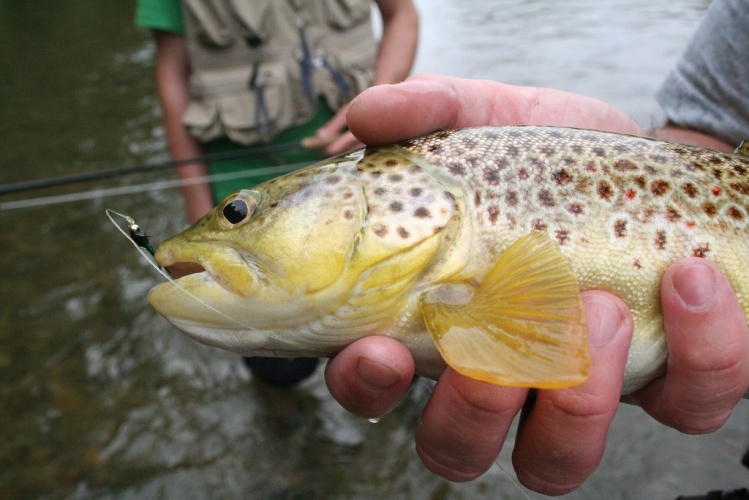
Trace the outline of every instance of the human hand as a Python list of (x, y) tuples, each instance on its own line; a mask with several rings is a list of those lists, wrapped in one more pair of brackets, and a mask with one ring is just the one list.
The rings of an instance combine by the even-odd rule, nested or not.
[(339, 110), (326, 124), (317, 131), (316, 137), (322, 139), (326, 139), (326, 144), (322, 152), (327, 156), (331, 156), (339, 154), (352, 149), (364, 146), (347, 128), (346, 119), (348, 104)]
[[(470, 480), (486, 472), (498, 454), (514, 416), (526, 406), (513, 453), (513, 462), (520, 481), (531, 489), (548, 494), (562, 494), (576, 489), (596, 468), (604, 450), (607, 430), (619, 404), (622, 374), (632, 332), (631, 316), (621, 300), (605, 292), (589, 291), (584, 293), (591, 344), (592, 369), (587, 383), (564, 390), (537, 391), (533, 406), (526, 405), (529, 390), (494, 386), (462, 377), (448, 368), (441, 377), (425, 409), (416, 434), (417, 451), (429, 469), (453, 481)], [(670, 352), (667, 374), (634, 394), (631, 398), (660, 421), (686, 432), (709, 432), (721, 426), (749, 384), (749, 333), (737, 300), (723, 275), (708, 261), (688, 259), (671, 266), (662, 282), (664, 316)], [(615, 108), (596, 100), (563, 92), (441, 77), (418, 77), (400, 85), (374, 87), (352, 102), (348, 117), (351, 129), (366, 144), (382, 144), (417, 136), (439, 129), (506, 124), (553, 124), (643, 134), (638, 126)], [(346, 409), (366, 417), (378, 417), (388, 412), (406, 394), (415, 371), (410, 353), (396, 340), (372, 336), (353, 343), (327, 364), (326, 379), (331, 392)]]

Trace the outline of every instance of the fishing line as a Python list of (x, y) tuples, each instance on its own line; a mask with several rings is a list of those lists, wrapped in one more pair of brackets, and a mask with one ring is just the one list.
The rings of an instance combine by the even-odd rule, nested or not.
[(121, 176), (137, 173), (150, 172), (175, 167), (192, 163), (204, 163), (255, 156), (319, 149), (331, 143), (335, 137), (309, 137), (297, 143), (274, 144), (221, 152), (206, 154), (184, 159), (172, 159), (146, 164), (66, 175), (0, 185), (0, 195), (68, 184)]
[(4, 202), (0, 202), (0, 211), (42, 207), (87, 200), (100, 199), (117, 196), (141, 193), (148, 191), (160, 191), (184, 186), (259, 176), (269, 174), (282, 174), (287, 173), (309, 164), (308, 162), (297, 163), (279, 166), (267, 167), (228, 173), (194, 177), (187, 179), (178, 179), (128, 186), (123, 186), (115, 188), (105, 188), (82, 192), (33, 198)]
[[(144, 257), (150, 266), (152, 266), (161, 275), (174, 286), (193, 299), (215, 313), (242, 327), (252, 331), (256, 329), (245, 324), (231, 317), (207, 303), (190, 292), (179, 284), (160, 266), (156, 263), (150, 250), (136, 241), (136, 239), (132, 237), (133, 227), (140, 229), (132, 218), (126, 215), (117, 212), (111, 209), (106, 209), (105, 212), (107, 216), (113, 224), (136, 248)], [(114, 215), (123, 218), (128, 224), (129, 235), (114, 219)]]

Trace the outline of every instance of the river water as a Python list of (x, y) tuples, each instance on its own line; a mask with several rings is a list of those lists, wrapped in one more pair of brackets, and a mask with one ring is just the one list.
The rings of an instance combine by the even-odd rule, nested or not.
[[(297, 389), (277, 392), (252, 381), (236, 357), (189, 341), (148, 308), (144, 294), (159, 279), (105, 217), (107, 207), (133, 216), (157, 242), (185, 226), (183, 204), (177, 190), (136, 188), (136, 194), (20, 209), (0, 208), (0, 267), (0, 492), (6, 498), (413, 498), (418, 499), (519, 498), (520, 492), (497, 466), (475, 482), (454, 485), (425, 471), (414, 451), (412, 434), (428, 389), (420, 384), (394, 412), (375, 424), (349, 415), (328, 395), (320, 373)], [(0, 183), (118, 167), (167, 158), (152, 78), (154, 49), (149, 35), (132, 27), (134, 1), (0, 2)], [(707, 4), (706, 0), (606, 1), (419, 0), (423, 31), (416, 70), (561, 88), (589, 94), (617, 104), (646, 127), (662, 119), (652, 94), (694, 30)], [(639, 409), (623, 405), (612, 427), (604, 461), (587, 483), (568, 498), (672, 498), (747, 485), (749, 474), (738, 462), (749, 441), (749, 404), (742, 402), (722, 430), (707, 436), (686, 436), (656, 424)], [(164, 172), (1, 197), (0, 201), (144, 184), (174, 177)], [(509, 441), (498, 460), (512, 477)]]

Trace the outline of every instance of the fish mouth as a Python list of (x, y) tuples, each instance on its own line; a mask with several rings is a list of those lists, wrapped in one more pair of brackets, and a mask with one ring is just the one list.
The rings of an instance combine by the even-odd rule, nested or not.
[(171, 247), (159, 247), (156, 253), (155, 260), (161, 266), (168, 269), (173, 278), (178, 282), (183, 281), (185, 277), (197, 274), (204, 274), (203, 280), (213, 282), (228, 292), (244, 297), (252, 296), (256, 292), (258, 281), (258, 267), (244, 252), (230, 246), (211, 243), (194, 243), (177, 248)]

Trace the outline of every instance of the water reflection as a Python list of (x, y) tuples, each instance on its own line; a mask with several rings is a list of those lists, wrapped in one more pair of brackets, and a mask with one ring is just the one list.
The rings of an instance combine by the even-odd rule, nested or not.
[[(471, 484), (454, 485), (426, 473), (413, 450), (412, 434), (428, 388), (417, 384), (405, 403), (375, 425), (347, 414), (329, 396), (320, 375), (292, 391), (272, 391), (252, 382), (236, 356), (197, 345), (176, 332), (146, 306), (145, 292), (159, 278), (103, 216), (107, 206), (132, 216), (157, 242), (185, 225), (180, 195), (174, 190), (10, 212), (0, 211), (0, 245), (3, 249), (0, 316), (0, 490), (7, 497), (206, 497), (301, 498), (317, 497), (518, 498), (518, 492), (497, 468)], [(135, 164), (165, 156), (152, 77), (153, 48), (149, 36), (131, 27), (134, 1), (44, 4), (34, 1), (4, 3), (0, 23), (0, 183)], [(566, 88), (613, 101), (646, 122), (658, 113), (651, 93), (694, 27), (706, 2), (684, 0), (676, 2), (535, 2), (421, 0), (424, 34), (418, 69), (444, 73)], [(737, 462), (746, 443), (749, 406), (744, 402), (725, 428), (713, 435), (689, 438), (656, 425), (634, 408), (623, 408), (615, 422), (604, 464), (574, 498), (655, 496), (665, 498), (742, 485), (748, 476)], [(94, 183), (99, 187), (149, 182), (164, 173)], [(39, 195), (88, 189), (89, 185), (42, 191)], [(500, 460), (509, 472), (509, 445)]]

